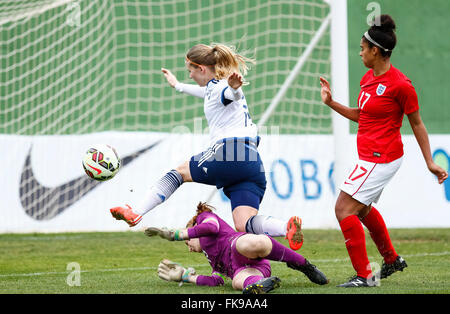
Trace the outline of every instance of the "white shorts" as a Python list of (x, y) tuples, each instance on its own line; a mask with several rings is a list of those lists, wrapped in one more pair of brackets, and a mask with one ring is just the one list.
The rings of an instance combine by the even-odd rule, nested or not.
[(339, 187), (340, 189), (348, 194), (358, 201), (366, 205), (369, 205), (373, 202), (377, 203), (384, 188), (399, 169), (402, 162), (403, 157), (401, 157), (389, 163), (376, 163), (360, 160), (354, 165), (344, 181)]

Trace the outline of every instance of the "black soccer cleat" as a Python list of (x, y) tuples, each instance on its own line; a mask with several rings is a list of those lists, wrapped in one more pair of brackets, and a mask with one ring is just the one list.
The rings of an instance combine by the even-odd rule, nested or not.
[(321, 285), (326, 285), (329, 281), (327, 278), (317, 267), (306, 260), (306, 261), (305, 265), (300, 265), (293, 263), (286, 263), (288, 267), (299, 271), (305, 274), (311, 282)]
[(374, 285), (370, 285), (367, 279), (362, 277), (357, 276), (353, 276), (348, 282), (338, 285), (337, 287), (349, 288), (364, 287), (371, 287)]
[(380, 275), (380, 279), (382, 279), (386, 278), (391, 275), (397, 271), (403, 271), (403, 269), (407, 267), (407, 263), (406, 262), (401, 256), (397, 256), (396, 260), (392, 264), (388, 264), (384, 262), (381, 268)]
[(267, 277), (247, 286), (243, 289), (243, 294), (263, 294), (271, 291), (280, 286), (280, 284), (281, 280), (277, 277)]

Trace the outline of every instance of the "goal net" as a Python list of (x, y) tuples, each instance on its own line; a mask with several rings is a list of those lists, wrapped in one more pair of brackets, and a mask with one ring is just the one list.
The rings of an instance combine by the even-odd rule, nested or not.
[[(169, 87), (161, 72), (162, 67), (170, 69), (181, 82), (190, 82), (184, 60), (187, 50), (195, 44), (225, 43), (236, 47), (238, 51), (257, 60), (245, 79), (250, 83), (244, 90), (253, 121), (260, 125), (277, 126), (279, 134), (333, 134), (331, 110), (321, 102), (318, 76), (330, 77), (330, 28), (326, 22), (330, 13), (329, 4), (322, 0), (260, 0), (256, 1), (238, 0), (217, 1), (197, 0), (125, 0), (2, 0), (0, 4), (0, 136), (46, 136), (85, 135), (106, 131), (131, 132), (171, 132), (180, 125), (194, 131), (195, 120), (204, 119), (203, 102), (197, 98), (177, 93)], [(66, 207), (73, 203), (73, 193), (83, 194), (96, 183), (80, 185), (75, 191), (60, 191), (64, 195), (55, 195), (55, 190), (34, 190), (34, 185), (23, 179), (20, 184), (22, 205), (26, 202), (32, 210), (26, 213), (36, 219), (49, 219), (53, 215), (41, 216), (43, 206), (46, 212), (58, 214), (61, 203)]]
[[(185, 52), (196, 43), (227, 43), (257, 60), (246, 79), (250, 84), (245, 90), (253, 120), (258, 122), (329, 13), (329, 5), (322, 0), (293, 1), (172, 1), (32, 0), (10, 0), (0, 2), (1, 60), (0, 79), (0, 133), (29, 135), (58, 134), (82, 134), (107, 130), (132, 131), (170, 131), (178, 125), (192, 126), (193, 118), (203, 116), (202, 102), (197, 99), (174, 93), (168, 86), (160, 72), (161, 66), (170, 69), (181, 81), (190, 82), (184, 64)], [(321, 38), (267, 121), (266, 125), (279, 125), (281, 133), (331, 133), (331, 117), (329, 109), (321, 104), (318, 75), (328, 77), (330, 70), (330, 41), (328, 30)]]

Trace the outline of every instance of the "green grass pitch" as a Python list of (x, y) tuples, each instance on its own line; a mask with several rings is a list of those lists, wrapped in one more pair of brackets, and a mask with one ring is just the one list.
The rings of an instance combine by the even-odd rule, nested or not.
[[(187, 266), (193, 266), (199, 274), (210, 275), (210, 267), (203, 254), (189, 253), (183, 242), (170, 242), (157, 238), (148, 238), (141, 232), (113, 232), (107, 233), (18, 234), (0, 234), (0, 294), (114, 294), (118, 293), (129, 294), (240, 294), (240, 291), (233, 290), (230, 280), (226, 280), (225, 285), (217, 287), (198, 287), (188, 283), (180, 287), (177, 283), (164, 281), (158, 278), (155, 270), (160, 260), (167, 258)], [(342, 235), (339, 230), (304, 230), (305, 242), (299, 253), (305, 256), (328, 276), (330, 283), (325, 286), (318, 286), (312, 283), (301, 273), (286, 267), (284, 263), (272, 262), (272, 274), (282, 279), (281, 286), (272, 294), (446, 294), (450, 292), (450, 229), (395, 229), (390, 232), (395, 247), (408, 263), (408, 268), (381, 281), (380, 287), (348, 289), (337, 288), (336, 285), (342, 283), (354, 274), (344, 244)], [(366, 234), (367, 248), (370, 260), (381, 264), (381, 258), (368, 234)], [(75, 281), (75, 268), (69, 268), (71, 262), (79, 265), (79, 282)], [(287, 245), (286, 239), (278, 238), (279, 241)]]

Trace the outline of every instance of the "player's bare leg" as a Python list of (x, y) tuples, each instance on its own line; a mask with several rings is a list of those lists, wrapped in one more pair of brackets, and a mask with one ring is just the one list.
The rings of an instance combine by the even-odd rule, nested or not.
[(368, 206), (356, 200), (346, 193), (341, 191), (337, 199), (335, 206), (335, 214), (338, 221), (339, 222), (351, 215), (356, 215), (360, 218), (365, 217), (370, 210), (371, 205)]
[(236, 242), (236, 248), (239, 253), (244, 256), (248, 258), (253, 259), (262, 258), (268, 256), (272, 249), (272, 243), (269, 237), (265, 235), (245, 234), (238, 238)]
[(192, 177), (190, 171), (189, 161), (185, 161), (185, 162), (178, 166), (175, 170), (182, 176), (183, 180), (183, 182), (193, 182)]
[(233, 210), (232, 215), (236, 231), (241, 232), (247, 232), (246, 227), (247, 221), (258, 213), (257, 209), (254, 208), (250, 206), (246, 206), (242, 205), (244, 206), (238, 206)]

